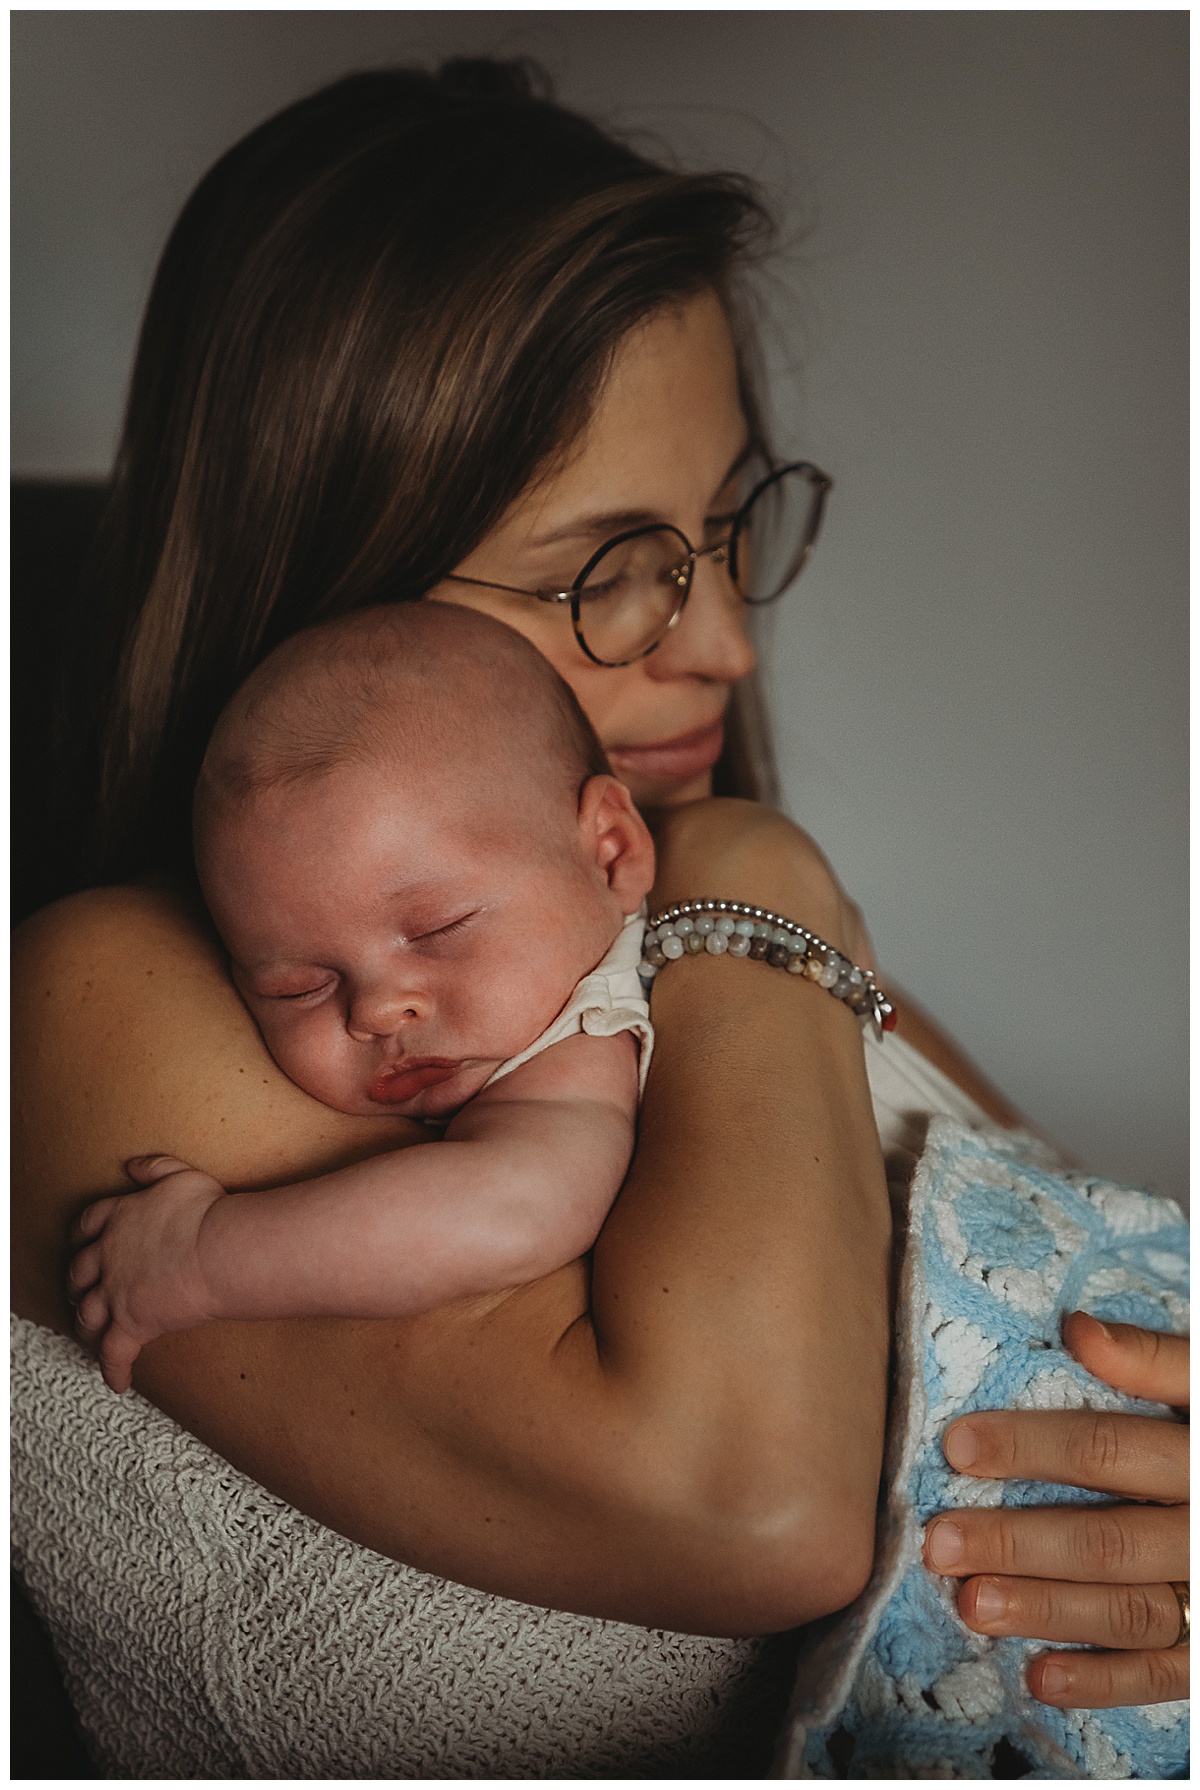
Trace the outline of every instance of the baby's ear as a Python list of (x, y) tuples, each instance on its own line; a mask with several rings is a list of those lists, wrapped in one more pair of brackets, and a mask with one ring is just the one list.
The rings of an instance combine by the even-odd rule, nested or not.
[(578, 814), (581, 842), (587, 861), (595, 863), (605, 876), (610, 889), (627, 915), (635, 912), (655, 881), (655, 856), (652, 838), (625, 785), (609, 774), (598, 774), (587, 779), (580, 793)]

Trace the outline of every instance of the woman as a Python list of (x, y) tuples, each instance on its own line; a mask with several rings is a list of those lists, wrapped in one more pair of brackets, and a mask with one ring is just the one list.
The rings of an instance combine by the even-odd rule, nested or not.
[[(766, 793), (744, 599), (774, 596), (810, 549), (825, 483), (814, 469), (769, 477), (736, 276), (764, 229), (753, 195), (736, 179), (668, 175), (534, 94), (520, 69), (452, 63), (435, 78), (401, 71), (350, 78), (273, 119), (223, 158), (190, 200), (164, 256), (146, 318), (81, 658), (94, 679), (73, 776), (92, 826), (93, 878), (121, 885), (76, 896), (29, 923), (17, 957), (17, 1312), (70, 1335), (62, 1272), (68, 1222), (141, 1149), (171, 1150), (236, 1187), (276, 1185), (404, 1140), (400, 1122), (349, 1120), (314, 1105), (275, 1071), (237, 997), (186, 880), (189, 790), (213, 719), (242, 676), (280, 639), (313, 619), (368, 602), (432, 597), (482, 606), (527, 633), (570, 682), (639, 803), (659, 814), (660, 901), (712, 893), (776, 908), (868, 962), (863, 925), (810, 840), (769, 808), (699, 798)], [(902, 1003), (909, 1053), (866, 1060), (858, 1026), (818, 990), (717, 960), (672, 973), (654, 995), (658, 1048), (634, 1167), (591, 1259), (511, 1295), (396, 1324), (218, 1325), (161, 1340), (143, 1354), (135, 1384), (156, 1406), (286, 1503), (382, 1555), (501, 1598), (687, 1636), (763, 1636), (793, 1629), (853, 1599), (869, 1571), (884, 1417), (890, 1215), (876, 1115), (913, 1106), (1015, 1119), (948, 1041)], [(1072, 1512), (1053, 1511), (1019, 1554), (1015, 1516), (977, 1511), (954, 1573), (1005, 1566), (1006, 1614), (988, 1629), (1121, 1646), (1136, 1602), (1119, 1565), (1081, 1554)], [(1089, 1457), (1076, 1419), (998, 1416), (978, 1432), (982, 1466), (998, 1433), (1016, 1470), (1168, 1500), (1179, 1496), (1170, 1425), (1139, 1431), (1132, 1471)], [(1145, 1592), (1147, 1652), (1075, 1656), (1066, 1688), (1033, 1687), (1062, 1703), (1179, 1696), (1165, 1583), (1186, 1571), (1176, 1547)], [(787, 1693), (786, 1653), (741, 1645), (728, 1658), (762, 1689), (752, 1725), (733, 1708), (702, 1767), (720, 1776), (766, 1768), (769, 1702)], [(687, 568), (673, 598), (613, 614), (608, 573), (629, 532)], [(680, 1733), (625, 1749), (623, 1776), (698, 1761)], [(982, 1580), (969, 1580), (963, 1610), (983, 1627)], [(1128, 1375), (1109, 1342), (1101, 1370)]]

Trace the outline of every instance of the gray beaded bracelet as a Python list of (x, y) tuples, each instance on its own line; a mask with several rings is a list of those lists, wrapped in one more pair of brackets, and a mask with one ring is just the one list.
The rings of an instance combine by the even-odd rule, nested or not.
[(677, 903), (646, 922), (639, 973), (647, 992), (659, 971), (671, 960), (702, 952), (754, 958), (793, 974), (803, 974), (850, 1007), (879, 1036), (895, 1027), (897, 1016), (894, 1006), (868, 973), (798, 923), (756, 906), (714, 898)]

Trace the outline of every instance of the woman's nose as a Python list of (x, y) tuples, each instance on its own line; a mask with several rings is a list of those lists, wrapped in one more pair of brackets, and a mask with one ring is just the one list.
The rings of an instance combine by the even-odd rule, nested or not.
[(747, 631), (747, 609), (732, 581), (726, 562), (716, 563), (710, 553), (697, 556), (688, 600), (677, 622), (645, 664), (651, 675), (671, 677), (694, 676), (717, 682), (735, 682), (749, 674), (755, 667), (755, 651)]
[(355, 989), (347, 1016), (347, 1029), (351, 1037), (361, 1042), (390, 1037), (425, 1016), (429, 1003), (418, 993), (404, 988), (401, 984), (381, 981)]

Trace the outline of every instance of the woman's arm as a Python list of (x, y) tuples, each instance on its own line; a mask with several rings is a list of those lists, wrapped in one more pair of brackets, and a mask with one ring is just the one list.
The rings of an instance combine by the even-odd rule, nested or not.
[[(869, 1573), (883, 1428), (888, 1332), (889, 1215), (857, 1021), (813, 984), (708, 956), (675, 964), (654, 992), (658, 1042), (634, 1165), (593, 1256), (531, 1286), (402, 1321), (317, 1320), (213, 1325), (161, 1339), (144, 1352), (135, 1382), (157, 1404), (270, 1489), (349, 1536), (413, 1565), (519, 1599), (652, 1625), (723, 1634), (783, 1629), (848, 1602)], [(60, 1293), (67, 1225), (87, 1199), (121, 1184), (119, 1163), (153, 1145), (199, 1164), (227, 1184), (264, 1186), (301, 1178), (402, 1140), (399, 1124), (343, 1118), (306, 1099), (270, 1064), (202, 926), (164, 898), (116, 892), (70, 902), (30, 923), (13, 988), (18, 1050), (17, 1308), (67, 1331), (70, 1317)], [(851, 918), (823, 859), (790, 823), (742, 803), (693, 807), (663, 826), (659, 897), (665, 901), (711, 890), (792, 913), (852, 954)]]

